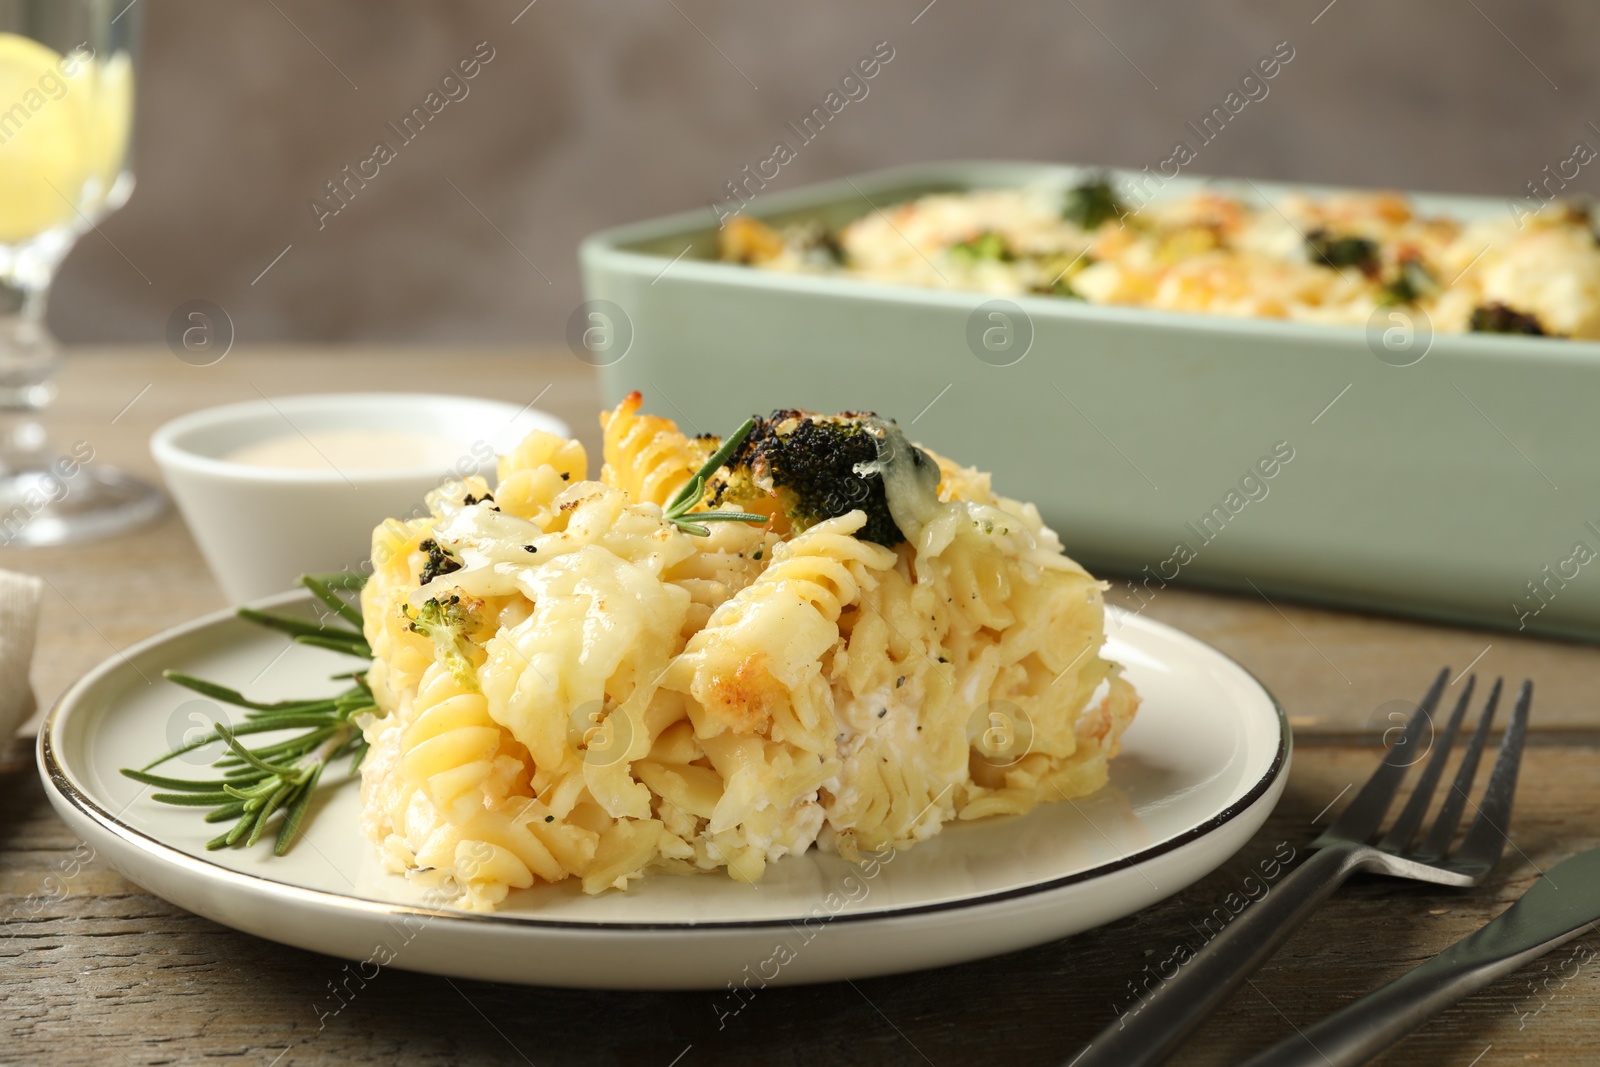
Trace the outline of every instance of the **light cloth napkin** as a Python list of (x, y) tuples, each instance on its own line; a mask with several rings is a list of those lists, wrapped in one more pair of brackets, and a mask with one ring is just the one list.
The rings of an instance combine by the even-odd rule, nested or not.
[(36, 710), (36, 701), (29, 676), (36, 638), (43, 581), (38, 577), (0, 570), (0, 750), (4, 749), (17, 730)]

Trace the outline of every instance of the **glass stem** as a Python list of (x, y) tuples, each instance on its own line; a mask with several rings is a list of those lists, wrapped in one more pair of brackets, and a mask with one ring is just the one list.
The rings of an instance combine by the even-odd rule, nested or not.
[(61, 366), (60, 350), (44, 321), (47, 289), (21, 286), (9, 281), (0, 281), (0, 473), (9, 474), (32, 470), (48, 459), (44, 430), (37, 417), (57, 394), (56, 378)]

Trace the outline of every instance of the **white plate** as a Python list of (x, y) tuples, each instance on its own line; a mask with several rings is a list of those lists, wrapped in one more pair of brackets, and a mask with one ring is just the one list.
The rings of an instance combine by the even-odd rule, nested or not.
[[(488, 916), (432, 907), (402, 878), (382, 871), (359, 827), (356, 785), (334, 790), (288, 856), (273, 858), (266, 840), (249, 850), (204, 851), (204, 842), (219, 829), (192, 810), (156, 803), (118, 768), (146, 763), (190, 730), (197, 695), (161, 679), (162, 669), (178, 668), (270, 700), (336, 691), (328, 675), (351, 666), (350, 658), (285, 641), (224, 611), (151, 638), (95, 669), (62, 697), (40, 735), (39, 762), (51, 802), (66, 822), (124, 876), (184, 909), (252, 934), (345, 958), (467, 978), (576, 987), (658, 989), (801, 983), (864, 977), (949, 964), (1040, 944), (1123, 917), (1177, 891), (1217, 867), (1244, 844), (1265, 820), (1283, 789), (1289, 762), (1289, 731), (1275, 700), (1251, 675), (1221, 653), (1179, 631), (1139, 617), (1117, 615), (1106, 651), (1123, 665), (1144, 699), (1106, 789), (1085, 801), (1045, 804), (1028, 815), (949, 826), (938, 837), (866, 868), (814, 851), (772, 863), (759, 885), (740, 885), (719, 874), (647, 877), (628, 892), (586, 898), (570, 882), (515, 893), (502, 911)], [(306, 609), (307, 597), (296, 592), (263, 603), (283, 610)], [(197, 776), (200, 768), (173, 762), (171, 774)]]

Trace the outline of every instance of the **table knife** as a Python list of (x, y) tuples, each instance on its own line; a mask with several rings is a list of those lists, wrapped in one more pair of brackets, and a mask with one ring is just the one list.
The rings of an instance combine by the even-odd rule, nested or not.
[(1244, 1067), (1349, 1067), (1366, 1062), (1448, 1006), (1593, 928), (1600, 917), (1600, 849), (1592, 849), (1567, 859), (1540, 877), (1524, 896), (1486, 926), (1406, 974), (1247, 1061)]

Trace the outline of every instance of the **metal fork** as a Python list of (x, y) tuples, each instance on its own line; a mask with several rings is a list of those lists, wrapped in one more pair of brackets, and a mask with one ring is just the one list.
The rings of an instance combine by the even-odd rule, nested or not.
[(1391, 828), (1379, 840), (1378, 833), (1409, 768), (1423, 757), (1411, 757), (1431, 724), (1451, 671), (1441, 670), (1399, 739), (1389, 747), (1381, 764), (1332, 826), (1312, 843), (1313, 851), (1300, 866), (1245, 911), (1144, 1000), (1140, 1007), (1103, 1030), (1069, 1067), (1144, 1067), (1165, 1061), (1185, 1038), (1278, 949), (1351, 874), (1362, 871), (1450, 886), (1477, 886), (1495, 865), (1504, 849), (1531, 699), (1532, 681), (1523, 682), (1495, 763), (1460, 848), (1449, 850), (1464, 812), (1501, 693), (1501, 680), (1495, 681), (1450, 790), (1423, 841), (1413, 847), (1472, 697), (1475, 679), (1469, 679), (1409, 799)]

